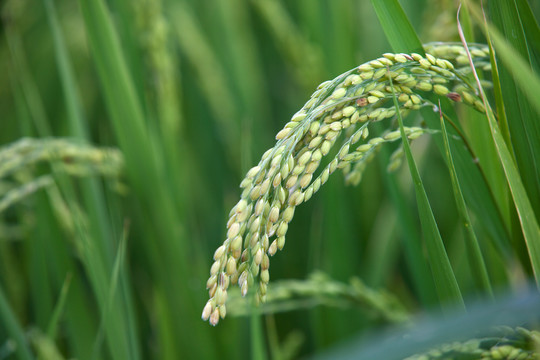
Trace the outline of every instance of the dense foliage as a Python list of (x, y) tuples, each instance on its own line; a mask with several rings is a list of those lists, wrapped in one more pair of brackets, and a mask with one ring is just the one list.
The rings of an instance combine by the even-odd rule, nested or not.
[[(218, 1), (172, 0), (8, 0), (2, 3), (0, 108), (3, 119), (0, 135), (0, 358), (63, 359), (294, 358), (300, 356), (414, 358), (534, 358), (540, 339), (534, 329), (539, 316), (540, 220), (540, 38), (538, 2), (522, 0), (491, 1), (484, 10), (489, 24), (485, 25), (480, 4), (469, 0), (456, 21), (457, 6), (451, 1), (222, 0)], [(415, 340), (389, 346), (379, 328), (399, 325), (399, 338)], [(426, 311), (439, 314), (426, 325), (415, 316)], [(458, 28), (471, 45), (469, 55), (463, 48)], [(333, 353), (343, 340), (354, 341)]]

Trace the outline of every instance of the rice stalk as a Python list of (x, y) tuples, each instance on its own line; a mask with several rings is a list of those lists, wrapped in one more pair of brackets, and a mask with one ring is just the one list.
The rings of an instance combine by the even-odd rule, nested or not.
[(151, 90), (151, 96), (155, 103), (157, 114), (157, 118), (161, 123), (162, 137), (168, 141), (172, 141), (171, 137), (176, 137), (182, 130), (182, 119), (179, 99), (179, 72), (175, 67), (176, 60), (172, 52), (170, 44), (171, 32), (171, 26), (163, 13), (162, 0), (140, 0), (135, 2), (134, 7), (138, 29), (140, 33), (140, 45), (145, 55), (145, 61), (148, 72), (148, 84), (147, 88)]
[[(388, 129), (381, 137), (369, 138), (369, 126), (376, 122), (395, 117), (397, 112), (392, 103), (394, 89), (399, 102), (399, 113), (403, 115), (423, 107), (437, 107), (427, 98), (428, 93), (443, 96), (455, 102), (463, 102), (484, 113), (484, 107), (475, 89), (466, 79), (468, 61), (462, 46), (437, 43), (426, 46), (430, 51), (444, 56), (387, 53), (382, 57), (364, 64), (320, 85), (307, 103), (292, 118), (276, 136), (277, 144), (264, 153), (259, 164), (248, 171), (240, 186), (243, 190), (240, 201), (234, 206), (229, 215), (227, 238), (214, 254), (214, 260), (207, 283), (210, 298), (203, 309), (202, 318), (215, 326), (226, 314), (227, 288), (237, 283), (244, 297), (253, 286), (257, 289), (257, 302), (265, 302), (269, 278), (269, 258), (284, 247), (287, 230), (297, 206), (311, 198), (337, 169), (343, 169), (347, 183), (358, 184), (365, 166), (379, 147), (386, 143), (401, 140), (400, 131)], [(473, 46), (472, 52), (477, 65), (488, 68), (488, 50), (484, 45)], [(407, 127), (403, 129), (410, 140), (431, 130), (419, 127)], [(319, 171), (321, 163), (330, 154), (331, 161)], [(342, 136), (340, 149), (335, 151), (335, 145)]]

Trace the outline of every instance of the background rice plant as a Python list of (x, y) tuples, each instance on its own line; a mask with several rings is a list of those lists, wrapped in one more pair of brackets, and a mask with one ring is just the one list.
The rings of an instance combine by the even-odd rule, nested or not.
[[(411, 151), (428, 200), (417, 208), (415, 191), (407, 165), (391, 175), (385, 170), (394, 147), (384, 148), (367, 168), (359, 187), (345, 186), (342, 174), (335, 174), (314, 198), (298, 208), (289, 229), (286, 250), (272, 258), (271, 280), (307, 280), (302, 283), (275, 283), (276, 304), (261, 309), (263, 316), (244, 302), (214, 329), (199, 318), (207, 296), (205, 285), (214, 249), (224, 240), (228, 212), (241, 195), (238, 186), (245, 173), (274, 142), (274, 135), (306, 101), (317, 85), (385, 52), (421, 52), (420, 44), (432, 41), (459, 41), (456, 19), (457, 5), (451, 1), (425, 1), (219, 0), (213, 2), (189, 0), (41, 0), (7, 0), (2, 3), (2, 36), (0, 40), (0, 106), (2, 117), (0, 179), (0, 358), (89, 359), (267, 358), (284, 359), (319, 354), (346, 339), (358, 339), (391, 322), (414, 324), (414, 314), (441, 309), (437, 287), (446, 275), (454, 276), (467, 308), (477, 301), (490, 305), (489, 293), (520, 296), (535, 278), (540, 212), (540, 110), (535, 96), (540, 88), (539, 2), (521, 0), (490, 2), (486, 9), (489, 25), (486, 33), (479, 3), (471, 0), (461, 11), (461, 22), (467, 41), (485, 43), (489, 33), (495, 48), (497, 72), (484, 73), (487, 96), (497, 120), (501, 139), (494, 143), (487, 117), (465, 106), (442, 103), (445, 114), (457, 125), (475, 154), (478, 168), (461, 145), (457, 133), (430, 108), (404, 119), (405, 125), (420, 121), (445, 133), (416, 140)], [(452, 271), (432, 275), (429, 262), (438, 261), (426, 243), (440, 236)], [(514, 327), (539, 318), (539, 301), (533, 297), (531, 307), (510, 306)], [(431, 235), (422, 228), (429, 206), (438, 227)], [(475, 276), (481, 263), (470, 241), (476, 237), (488, 280)], [(464, 227), (464, 212), (469, 215), (474, 235)], [(443, 331), (431, 345), (447, 340)], [(478, 316), (465, 323), (483, 329), (477, 322)], [(447, 320), (438, 318), (436, 323), (444, 329)]]

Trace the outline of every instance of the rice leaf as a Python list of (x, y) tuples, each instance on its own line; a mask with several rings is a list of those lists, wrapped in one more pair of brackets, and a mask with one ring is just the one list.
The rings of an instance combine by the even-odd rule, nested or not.
[(147, 179), (158, 172), (152, 167), (155, 166), (154, 153), (150, 145), (142, 109), (121, 50), (117, 33), (113, 27), (112, 20), (103, 1), (101, 0), (96, 1), (80, 0), (80, 4), (84, 18), (87, 32), (100, 78), (103, 84), (104, 97), (111, 115), (111, 119), (120, 145), (126, 158), (127, 167), (131, 179), (137, 188), (144, 188)]
[(422, 44), (407, 17), (400, 4), (397, 0), (372, 0), (371, 2), (377, 14), (379, 21), (394, 52), (416, 52), (423, 55), (424, 52)]
[(127, 226), (126, 226), (119, 242), (117, 252), (115, 258), (108, 289), (107, 290), (107, 298), (105, 306), (101, 313), (100, 328), (98, 331), (98, 335), (94, 344), (93, 359), (97, 359), (99, 357), (101, 344), (105, 333), (105, 328), (107, 325), (107, 319), (113, 315), (113, 308), (115, 299), (120, 290), (121, 286), (119, 286), (120, 279), (124, 265), (127, 241)]
[(540, 230), (530, 201), (516, 166), (509, 150), (505, 143), (493, 113), (486, 98), (485, 94), (475, 69), (474, 68), (463, 33), (460, 27), (458, 26), (459, 33), (468, 55), (471, 63), (471, 67), (479, 88), (486, 112), (486, 116), (489, 122), (491, 133), (495, 143), (506, 177), (517, 213), (531, 262), (532, 267), (537, 284), (540, 288)]
[[(536, 56), (540, 56), (540, 27), (535, 17), (530, 5), (528, 1), (523, 0), (515, 1), (522, 25), (525, 30), (525, 35), (527, 40), (527, 44), (531, 53), (536, 52)], [(537, 66), (540, 59), (536, 58)]]
[[(540, 90), (540, 77), (537, 72), (533, 70), (530, 63), (530, 59), (524, 57), (516, 54), (515, 46), (505, 39), (502, 33), (495, 27), (491, 24), (487, 24), (490, 37), (495, 46), (496, 52), (506, 69), (511, 73), (515, 80), (516, 84), (521, 90), (524, 96), (529, 100), (529, 104), (533, 107), (540, 117), (540, 103), (537, 96)], [(530, 135), (540, 135), (540, 133), (536, 132)], [(510, 99), (505, 98), (505, 102), (509, 103)], [(473, 13), (478, 16), (477, 10)], [(538, 139), (539, 137), (534, 138)]]
[(55, 307), (51, 316), (51, 318), (47, 327), (46, 333), (47, 337), (51, 339), (55, 339), (57, 332), (60, 319), (65, 307), (68, 293), (70, 286), (72, 278), (72, 274), (68, 273), (66, 277), (62, 287)]
[[(426, 262), (422, 245), (420, 230), (407, 202), (406, 194), (400, 189), (396, 175), (391, 173), (386, 173), (384, 179), (385, 187), (389, 194), (396, 212), (402, 238), (402, 244), (407, 261), (407, 265), (412, 276), (413, 285), (418, 294), (420, 301), (423, 305), (428, 306), (435, 304), (437, 300), (437, 295), (428, 263)], [(386, 160), (385, 165), (388, 164), (388, 160), (389, 156), (384, 156), (380, 154), (381, 161)], [(382, 148), (381, 153), (387, 152), (386, 148)]]
[(470, 219), (468, 211), (457, 175), (452, 153), (450, 147), (449, 139), (444, 120), (441, 111), (440, 119), (441, 127), (445, 148), (446, 161), (450, 174), (454, 196), (466, 237), (465, 239), (472, 270), (473, 268), (473, 276), (480, 287), (492, 297), (493, 293), (491, 285), (479, 244)]
[[(532, 55), (528, 45), (526, 33), (528, 29), (524, 28), (518, 10), (513, 0), (503, 0), (495, 5), (489, 2), (489, 13), (494, 25), (488, 28), (496, 50), (495, 54), (498, 64), (499, 75), (505, 104), (506, 116), (511, 137), (519, 141), (514, 140), (513, 145), (517, 167), (534, 211), (540, 214), (540, 144), (539, 140), (540, 136), (540, 105), (535, 95), (540, 89), (540, 83), (533, 67)], [(482, 23), (478, 8), (471, 5), (471, 13)], [(505, 46), (503, 39), (513, 44)]]
[(34, 359), (24, 332), (16, 316), (11, 308), (5, 295), (2, 286), (0, 286), (0, 318), (2, 319), (2, 323), (10, 337), (15, 341), (16, 345), (15, 351), (20, 359), (27, 360)]
[(405, 133), (397, 99), (392, 83), (391, 76), (389, 79), (392, 89), (394, 105), (397, 110), (396, 112), (400, 129), (403, 145), (408, 164), (413, 181), (423, 233), (429, 261), (432, 270), (436, 288), (440, 300), (444, 307), (453, 304), (463, 309), (465, 308), (464, 302), (441, 237), (419, 173), (409, 145), (408, 139)]
[[(508, 230), (505, 226), (504, 219), (498, 207), (492, 190), (486, 177), (490, 174), (484, 174), (482, 169), (478, 164), (474, 154), (465, 146), (460, 134), (452, 127), (448, 127), (447, 131), (449, 135), (449, 144), (453, 155), (456, 168), (456, 173), (459, 181), (462, 185), (463, 194), (467, 204), (474, 213), (479, 222), (490, 237), (498, 251), (503, 254), (508, 252), (511, 242)], [(440, 129), (440, 122), (436, 113), (429, 109), (421, 109), (423, 119), (424, 119), (429, 127), (435, 129)], [(452, 118), (457, 117), (450, 102), (446, 99), (442, 99), (441, 104), (445, 114)], [(444, 144), (441, 138), (435, 137), (433, 139), (437, 145), (441, 154), (445, 154)], [(455, 124), (459, 128), (460, 124)]]

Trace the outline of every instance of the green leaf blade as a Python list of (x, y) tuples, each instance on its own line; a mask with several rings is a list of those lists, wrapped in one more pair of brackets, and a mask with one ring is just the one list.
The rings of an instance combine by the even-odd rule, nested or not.
[(424, 53), (422, 44), (413, 28), (400, 4), (397, 0), (372, 0), (371, 2), (376, 12), (384, 32), (394, 52), (416, 52), (422, 54)]
[(397, 98), (393, 87), (391, 78), (389, 76), (389, 80), (392, 88), (394, 107), (395, 107), (402, 139), (404, 150), (411, 175), (413, 180), (417, 201), (419, 214), (429, 262), (431, 267), (436, 288), (441, 304), (445, 307), (451, 304), (465, 310), (465, 305), (455, 275), (453, 271), (447, 254), (423, 184), (411, 151), (409, 142), (405, 132)]
[[(471, 68), (475, 77), (486, 111), (486, 116), (490, 126), (490, 130), (503, 168), (517, 213), (531, 263), (537, 286), (540, 287), (540, 230), (533, 207), (527, 193), (526, 186), (519, 173), (518, 168), (504, 140), (500, 129), (489, 104), (482, 86), (472, 62), (470, 53), (467, 46), (462, 30), (458, 27), (463, 45), (464, 45), (471, 64)], [(490, 37), (490, 33), (486, 31), (489, 41)]]
[(459, 181), (457, 176), (454, 162), (452, 154), (448, 135), (442, 113), (440, 123), (444, 142), (446, 159), (450, 174), (454, 195), (463, 226), (466, 237), (466, 243), (473, 272), (473, 276), (481, 288), (491, 297), (493, 297), (493, 292), (486, 267), (476, 235), (472, 226)]

